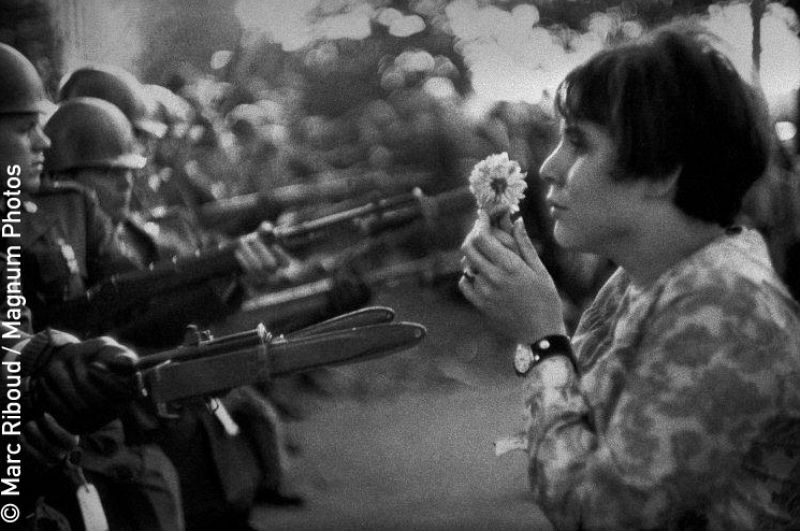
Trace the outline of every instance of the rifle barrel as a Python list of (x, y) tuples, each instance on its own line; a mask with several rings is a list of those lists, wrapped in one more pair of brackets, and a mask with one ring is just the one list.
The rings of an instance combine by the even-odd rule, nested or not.
[(292, 184), (279, 187), (263, 192), (256, 192), (222, 199), (199, 206), (197, 214), (204, 226), (212, 227), (228, 223), (240, 217), (255, 217), (263, 220), (273, 218), (282, 211), (306, 205), (340, 201), (346, 198), (366, 193), (375, 192), (390, 194), (420, 186), (427, 186), (433, 182), (435, 173), (427, 171), (403, 171), (390, 174), (383, 171), (375, 171), (360, 173), (339, 171), (326, 173), (312, 183)]
[[(143, 303), (158, 295), (169, 293), (213, 278), (226, 277), (242, 270), (236, 257), (234, 245), (227, 246), (195, 256), (181, 257), (156, 263), (146, 270), (135, 271), (114, 275), (88, 291), (85, 296), (64, 303), (53, 311), (54, 320), (70, 324), (69, 328), (79, 333), (102, 333), (111, 328), (117, 317), (130, 308)], [(418, 189), (413, 192), (376, 200), (360, 206), (297, 224), (258, 232), (266, 241), (274, 239), (291, 251), (309, 241), (315, 235), (359, 219), (365, 220), (362, 230), (370, 235), (389, 229), (394, 229), (421, 219), (433, 226), (439, 215), (462, 211), (475, 206), (475, 199), (467, 187), (461, 187), (433, 196), (426, 196)], [(323, 292), (330, 286), (317, 288)]]
[[(364, 275), (364, 282), (373, 289), (395, 281), (410, 277), (425, 278), (449, 275), (460, 271), (460, 259), (462, 255), (460, 250), (452, 250), (440, 255), (434, 255), (404, 262), (369, 272)], [(254, 297), (244, 302), (240, 311), (247, 312), (262, 311), (288, 304), (329, 294), (333, 288), (334, 282), (332, 278), (324, 278), (319, 280)]]
[(413, 192), (392, 197), (375, 200), (364, 205), (324, 216), (294, 225), (283, 227), (278, 227), (273, 230), (276, 238), (280, 243), (289, 248), (293, 247), (294, 241), (319, 231), (328, 229), (344, 223), (374, 215), (381, 215), (394, 209), (414, 204), (417, 200), (417, 196)]

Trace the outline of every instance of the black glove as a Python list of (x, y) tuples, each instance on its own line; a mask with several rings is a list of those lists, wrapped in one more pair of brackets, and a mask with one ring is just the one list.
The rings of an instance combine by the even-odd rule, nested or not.
[(24, 423), (21, 430), (21, 440), (23, 455), (30, 459), (29, 463), (36, 468), (35, 473), (42, 474), (51, 467), (59, 465), (73, 453), (78, 452), (78, 437), (68, 432), (53, 419), (49, 414), (45, 413), (34, 420)]
[(34, 410), (51, 414), (58, 423), (70, 432), (79, 434), (92, 432), (116, 418), (135, 395), (133, 376), (136, 354), (106, 336), (81, 342), (72, 336), (56, 331), (46, 330), (31, 341), (33, 352), (27, 352), (27, 348), (22, 352), (23, 370), (29, 378), (29, 400)]

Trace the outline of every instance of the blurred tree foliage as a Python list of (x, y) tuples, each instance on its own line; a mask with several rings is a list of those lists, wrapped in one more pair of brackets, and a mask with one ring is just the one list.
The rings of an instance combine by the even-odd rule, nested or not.
[(29, 58), (36, 66), (43, 79), (48, 90), (51, 94), (55, 93), (60, 78), (61, 60), (60, 44), (53, 27), (54, 21), (50, 19), (51, 9), (50, 2), (46, 0), (1, 0), (0, 5), (0, 41), (16, 48)]
[[(237, 0), (150, 0), (147, 4), (147, 15), (142, 23), (146, 48), (142, 56), (142, 75), (149, 82), (167, 83), (170, 76), (212, 73), (227, 81), (259, 78), (264, 89), (293, 85), (300, 89), (303, 109), (309, 114), (340, 115), (355, 104), (384, 96), (380, 77), (387, 64), (406, 50), (425, 50), (433, 56), (446, 57), (458, 70), (451, 78), (456, 90), (462, 94), (469, 90), (469, 76), (462, 57), (454, 48), (456, 40), (441, 21), (446, 18), (445, 9), (454, 0), (321, 0), (307, 12), (308, 21), (319, 22), (357, 9), (360, 4), (368, 4), (375, 8), (393, 8), (404, 14), (417, 14), (427, 22), (423, 30), (404, 37), (393, 35), (386, 26), (371, 21), (371, 36), (361, 39), (343, 38), (332, 40), (319, 40), (300, 50), (285, 53), (280, 46), (244, 29), (235, 14)], [(535, 5), (539, 12), (539, 24), (548, 28), (559, 27), (579, 32), (585, 31), (590, 15), (600, 12), (609, 13), (622, 20), (637, 20), (647, 27), (668, 21), (677, 16), (705, 12), (713, 1), (705, 0), (475, 0), (479, 6), (496, 6), (506, 11), (523, 4)], [(209, 66), (213, 53), (221, 49), (234, 50), (233, 58), (227, 68), (216, 71)], [(797, 9), (800, 0), (790, 0), (787, 4)]]
[(708, 6), (714, 2), (706, 0), (576, 0), (569, 1), (550, 0), (539, 0), (534, 2), (540, 12), (541, 20), (543, 25), (562, 24), (574, 29), (583, 29), (584, 22), (592, 13), (612, 10), (619, 13), (625, 18), (637, 18), (649, 26), (668, 21), (674, 17), (680, 15), (696, 14), (707, 10)]
[(139, 68), (142, 79), (147, 82), (166, 84), (172, 75), (183, 75), (187, 76), (210, 72), (210, 60), (214, 52), (223, 49), (233, 50), (242, 37), (242, 29), (234, 13), (235, 0), (143, 0), (144, 12), (140, 23), (144, 44)]

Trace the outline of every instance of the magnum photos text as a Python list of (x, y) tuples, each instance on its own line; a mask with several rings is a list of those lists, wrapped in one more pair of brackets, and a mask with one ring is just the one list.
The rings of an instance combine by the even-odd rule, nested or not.
[(0, 452), (3, 462), (0, 472), (0, 519), (5, 523), (17, 522), (20, 515), (17, 500), (20, 494), (19, 483), (22, 475), (20, 434), (22, 411), (22, 389), (21, 366), (16, 348), (6, 345), (16, 345), (24, 339), (20, 331), (26, 301), (22, 291), (21, 266), (21, 238), (20, 227), (22, 214), (21, 181), (22, 168), (18, 165), (5, 165), (4, 170), (3, 215), (0, 227), (3, 243), (3, 281), (5, 285), (5, 298), (2, 319), (2, 376), (2, 409), (0, 413)]

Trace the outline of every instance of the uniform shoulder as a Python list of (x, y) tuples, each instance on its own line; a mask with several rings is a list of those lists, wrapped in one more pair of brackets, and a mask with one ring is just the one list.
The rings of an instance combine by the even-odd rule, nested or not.
[(65, 209), (76, 215), (104, 216), (107, 217), (101, 209), (95, 193), (86, 187), (76, 182), (64, 180), (56, 181), (43, 181), (37, 193), (33, 195), (34, 200), (57, 207)]

